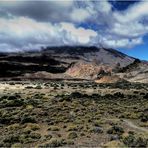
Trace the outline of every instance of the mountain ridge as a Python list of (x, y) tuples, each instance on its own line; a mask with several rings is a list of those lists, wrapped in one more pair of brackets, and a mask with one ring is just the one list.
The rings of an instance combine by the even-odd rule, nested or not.
[[(139, 73), (143, 75), (145, 71), (141, 68), (137, 69), (137, 67), (141, 66), (147, 68), (147, 63), (140, 60), (127, 55), (114, 49), (100, 48), (93, 46), (86, 47), (84, 46), (60, 46), (56, 47), (49, 47), (43, 48), (39, 51), (30, 51), (15, 53), (0, 53), (0, 79), (7, 78), (16, 77), (21, 79), (24, 78), (28, 79), (31, 78), (43, 79), (44, 77), (48, 79), (57, 79), (55, 78), (64, 79), (69, 79), (71, 78), (76, 79), (80, 79), (95, 80), (100, 78), (100, 73), (103, 78), (104, 74), (107, 77), (101, 80), (105, 79), (110, 80), (110, 74), (114, 80), (114, 75), (118, 75), (120, 80), (123, 79), (129, 78), (129, 73), (132, 73), (135, 69), (140, 71)], [(133, 75), (134, 78), (137, 75)], [(137, 63), (134, 61), (138, 61)], [(128, 71), (125, 69), (129, 69)]]

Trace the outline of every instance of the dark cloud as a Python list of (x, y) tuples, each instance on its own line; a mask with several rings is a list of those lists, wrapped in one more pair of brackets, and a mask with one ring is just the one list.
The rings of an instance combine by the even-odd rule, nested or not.
[(57, 4), (53, 1), (19, 1), (15, 2), (13, 5), (8, 1), (4, 2), (1, 2), (0, 9), (3, 9), (3, 13), (4, 13), (4, 9), (7, 13), (10, 13), (15, 16), (24, 16), (37, 20), (37, 21), (54, 22), (68, 21), (69, 19), (69, 9), (70, 11), (71, 7), (65, 9), (64, 4), (64, 2), (62, 6), (58, 1)]

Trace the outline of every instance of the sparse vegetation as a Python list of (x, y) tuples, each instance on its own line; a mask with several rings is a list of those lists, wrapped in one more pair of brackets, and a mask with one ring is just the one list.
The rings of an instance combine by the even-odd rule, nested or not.
[(129, 136), (124, 137), (123, 142), (123, 143), (129, 147), (134, 147), (141, 148), (139, 147), (146, 148), (147, 146), (148, 140), (144, 138), (140, 137), (136, 137), (132, 134), (127, 135)]
[[(57, 81), (53, 82), (35, 82), (23, 83), (23, 91), (17, 90), (14, 92), (9, 93), (9, 89), (2, 92), (0, 98), (0, 147), (36, 147), (34, 146), (43, 147), (66, 147), (71, 145), (78, 146), (89, 146), (93, 147), (100, 146), (108, 147), (112, 146), (127, 147), (147, 147), (147, 104), (147, 92), (143, 90), (143, 87), (148, 89), (148, 85), (144, 84), (127, 83), (105, 84), (98, 84), (90, 82), (78, 83), (80, 82), (66, 82)], [(35, 88), (36, 86), (41, 86), (42, 89)], [(127, 122), (129, 121), (135, 126), (132, 126)], [(16, 86), (12, 82), (12, 87)]]

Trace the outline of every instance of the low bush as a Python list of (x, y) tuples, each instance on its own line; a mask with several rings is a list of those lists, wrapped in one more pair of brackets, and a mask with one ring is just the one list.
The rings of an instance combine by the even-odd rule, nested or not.
[(129, 135), (123, 138), (123, 143), (129, 147), (145, 148), (147, 147), (148, 141), (145, 139), (141, 137), (136, 138), (134, 135), (130, 134)]
[(39, 146), (40, 147), (60, 147), (64, 145), (64, 143), (63, 139), (60, 139), (52, 138), (49, 142), (43, 145)]
[(36, 123), (37, 122), (35, 118), (36, 117), (30, 116), (24, 116), (21, 118), (21, 122), (22, 124), (27, 123)]
[(57, 126), (50, 126), (48, 129), (48, 130), (53, 131), (59, 131), (61, 129)]
[(101, 127), (97, 126), (92, 128), (91, 127), (90, 132), (97, 133), (103, 133), (103, 129)]
[(68, 134), (67, 138), (70, 139), (74, 139), (78, 137), (77, 133), (75, 132), (72, 132), (68, 133)]
[(107, 133), (110, 134), (115, 134), (120, 135), (124, 133), (124, 132), (123, 128), (115, 125), (114, 126), (109, 129), (108, 129)]

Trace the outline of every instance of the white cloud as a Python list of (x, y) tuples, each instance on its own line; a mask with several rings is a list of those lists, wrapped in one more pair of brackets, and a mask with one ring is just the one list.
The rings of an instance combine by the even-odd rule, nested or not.
[(79, 45), (83, 44), (84, 45), (90, 43), (92, 38), (97, 36), (97, 33), (94, 31), (89, 29), (85, 29), (81, 27), (76, 28), (73, 24), (69, 23), (62, 23), (54, 24), (42, 22), (38, 22), (29, 18), (23, 17), (16, 18), (12, 19), (10, 19), (0, 18), (0, 49), (12, 48), (12, 50), (16, 50), (15, 51), (23, 49), (26, 50), (35, 48), (39, 48), (42, 46), (50, 46), (67, 44), (72, 45), (78, 44)]
[(125, 11), (121, 13), (122, 12), (118, 13), (119, 12), (114, 13), (114, 16), (118, 21), (122, 23), (134, 21), (140, 20), (142, 17), (147, 16), (148, 16), (148, 2), (146, 1), (141, 1), (143, 2), (139, 2), (138, 5), (136, 2), (136, 4)]
[(127, 9), (123, 11), (116, 11), (111, 13), (110, 16), (115, 21), (111, 23), (107, 29), (106, 35), (107, 34), (109, 34), (116, 37), (115, 40), (111, 40), (110, 43), (111, 44), (116, 45), (113, 47), (125, 47), (129, 48), (139, 44), (143, 43), (142, 38), (146, 35), (148, 34), (148, 26), (147, 22), (143, 22), (142, 20), (146, 17), (148, 17), (148, 3), (147, 1), (143, 1), (143, 2), (136, 3)]
[[(66, 44), (67, 45), (98, 45), (103, 44), (103, 46), (118, 48), (122, 47), (129, 48), (143, 43), (143, 38), (148, 32), (148, 21), (142, 21), (148, 17), (148, 2), (146, 1), (136, 3), (127, 9), (123, 11), (113, 11), (112, 6), (107, 0), (99, 1), (90, 1), (60, 0), (56, 1), (50, 0), (48, 1), (29, 2), (25, 1), (17, 2), (18, 1), (8, 3), (4, 1), (0, 2), (0, 12), (2, 12), (0, 16), (0, 49), (14, 50), (23, 49), (27, 49), (40, 48), (40, 46), (44, 46), (49, 45), (53, 46)], [(83, 24), (84, 27), (79, 27)], [(94, 26), (96, 27), (91, 27), (91, 25)]]
[[(13, 50), (19, 49), (19, 50), (23, 49), (27, 49), (27, 47), (31, 47), (31, 46), (36, 49), (37, 45), (46, 45), (50, 44), (52, 45), (56, 43), (56, 42), (60, 44), (61, 43), (62, 43), (60, 39), (62, 38), (59, 36), (60, 32), (59, 30), (59, 26), (55, 25), (53, 25), (50, 23), (37, 22), (31, 19), (23, 17), (19, 17), (21, 18), (7, 19), (1, 18), (0, 21), (0, 45), (5, 44), (5, 48), (7, 43), (8, 46), (9, 44), (8, 48), (11, 44), (11, 48), (15, 49)], [(0, 49), (3, 50), (3, 48)], [(34, 44), (34, 47), (33, 46)]]
[(111, 31), (113, 33), (123, 36), (132, 37), (136, 37), (146, 35), (148, 32), (148, 24), (143, 23), (142, 19), (143, 20), (146, 17), (148, 17), (148, 3), (147, 1), (143, 1), (138, 3), (137, 3), (131, 7), (130, 7), (126, 10), (122, 12), (115, 12), (114, 11), (113, 16), (116, 20)]
[(90, 45), (92, 41), (91, 38), (95, 37), (93, 38), (97, 37), (97, 33), (94, 31), (89, 29), (85, 29), (81, 27), (77, 28), (72, 24), (70, 23), (61, 23), (62, 27), (60, 28), (66, 31), (67, 40), (69, 39), (75, 43), (82, 44), (86, 44), (90, 43)]
[(113, 37), (109, 36), (103, 36), (105, 37), (101, 37), (101, 42), (105, 47), (112, 48), (124, 48), (122, 47), (127, 48), (131, 48), (135, 46), (136, 45), (142, 44), (143, 42), (142, 38), (141, 37), (137, 38), (130, 39), (126, 38), (119, 38), (115, 36), (114, 37), (112, 36)]
[(110, 31), (110, 32), (115, 34), (118, 35), (125, 37), (136, 37), (146, 34), (148, 31), (148, 26), (147, 26), (143, 24), (138, 22), (133, 22), (135, 23), (131, 22), (125, 23), (124, 24), (120, 23), (116, 22), (118, 23), (115, 23), (111, 30)]
[(70, 15), (70, 17), (71, 17), (73, 21), (80, 22), (82, 22), (89, 18), (91, 16), (89, 12), (88, 11), (88, 10), (80, 8), (76, 9), (74, 9)]
[(98, 5), (95, 7), (98, 7), (98, 10), (105, 13), (109, 13), (110, 12), (112, 7), (111, 8), (111, 4), (106, 0), (102, 0), (104, 1), (99, 1)]
[(57, 6), (67, 8), (65, 7), (70, 7), (74, 4), (74, 0), (59, 0), (57, 1), (53, 0), (48, 2), (52, 3), (50, 4)]

